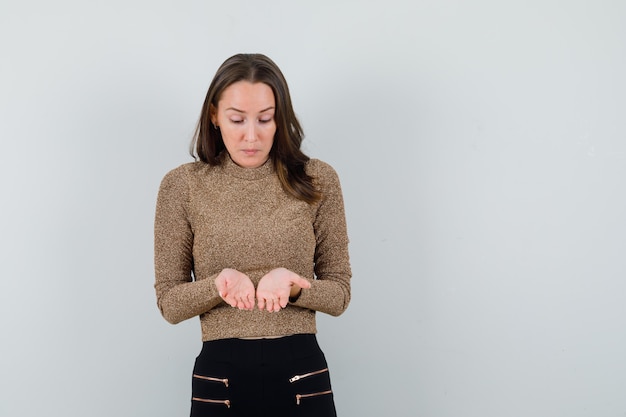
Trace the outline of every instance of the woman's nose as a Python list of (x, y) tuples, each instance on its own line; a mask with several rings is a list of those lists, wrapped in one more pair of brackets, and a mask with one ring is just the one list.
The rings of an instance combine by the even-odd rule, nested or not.
[(253, 142), (255, 141), (257, 136), (256, 133), (256, 127), (254, 123), (249, 123), (246, 129), (244, 137), (244, 140), (248, 142)]

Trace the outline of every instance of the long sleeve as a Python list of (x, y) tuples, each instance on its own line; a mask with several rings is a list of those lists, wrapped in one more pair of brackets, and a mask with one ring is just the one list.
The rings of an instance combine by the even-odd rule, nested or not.
[(174, 324), (201, 314), (209, 310), (221, 302), (214, 281), (215, 276), (197, 281), (192, 281), (192, 272), (194, 267), (193, 250), (193, 244), (194, 236), (187, 210), (189, 199), (189, 187), (186, 175), (185, 165), (170, 172), (164, 177), (159, 190), (156, 209), (154, 234), (155, 268), (155, 287), (157, 299), (157, 304), (164, 318), (169, 322)]
[(312, 287), (301, 291), (301, 295), (293, 305), (337, 316), (344, 312), (350, 301), (350, 287), (351, 271), (349, 259), (347, 229), (343, 199), (339, 178), (331, 166), (318, 160), (312, 160), (311, 174), (316, 178), (316, 184), (322, 193), (322, 200), (318, 203), (314, 219), (314, 228), (316, 243), (314, 271), (317, 279), (311, 281)]

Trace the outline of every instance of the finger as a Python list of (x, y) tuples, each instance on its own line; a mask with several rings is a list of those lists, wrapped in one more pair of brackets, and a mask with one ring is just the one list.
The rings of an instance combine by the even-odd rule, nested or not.
[(291, 282), (296, 285), (297, 285), (302, 288), (306, 289), (310, 289), (311, 287), (311, 283), (307, 280), (303, 278), (298, 276)]
[(248, 294), (245, 298), (245, 306), (246, 310), (252, 310), (252, 309), (254, 305), (254, 300), (252, 299), (251, 301), (251, 296)]
[(236, 306), (236, 302), (233, 297), (230, 296), (226, 294), (221, 294), (221, 297), (224, 302), (232, 307), (234, 307)]
[(276, 304), (278, 308), (278, 311), (283, 310), (281, 309), (285, 308), (288, 303), (288, 298), (286, 298), (283, 296), (281, 297), (280, 297), (276, 300)]
[(240, 309), (245, 310), (249, 310), (250, 307), (247, 294), (246, 296), (241, 297), (239, 302), (240, 308)]
[(268, 311), (272, 312), (276, 312), (280, 311), (280, 306), (277, 299), (273, 298), (269, 301), (269, 306)]

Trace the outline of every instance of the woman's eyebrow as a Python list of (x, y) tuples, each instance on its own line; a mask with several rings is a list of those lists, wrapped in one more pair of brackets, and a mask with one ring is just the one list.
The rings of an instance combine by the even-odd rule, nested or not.
[[(224, 110), (232, 110), (241, 113), (246, 113), (245, 111), (232, 107), (230, 107)], [(265, 112), (267, 111), (275, 109), (274, 105), (269, 107), (258, 112), (261, 113)]]

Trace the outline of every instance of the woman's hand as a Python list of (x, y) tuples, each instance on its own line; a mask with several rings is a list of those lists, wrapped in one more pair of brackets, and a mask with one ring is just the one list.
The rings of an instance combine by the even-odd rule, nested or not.
[(227, 268), (222, 270), (215, 280), (215, 283), (221, 298), (228, 304), (234, 307), (244, 310), (253, 310), (255, 302), (255, 291), (253, 283), (248, 276), (234, 269)]
[(271, 271), (262, 277), (257, 287), (256, 296), (260, 310), (266, 310), (270, 312), (277, 312), (286, 307), (290, 298), (298, 295), (302, 288), (310, 288), (311, 284), (305, 279), (293, 272), (285, 268), (278, 268)]

